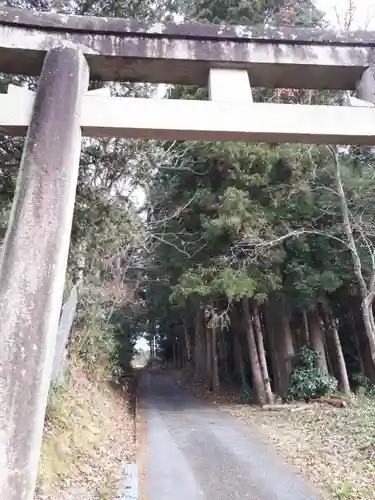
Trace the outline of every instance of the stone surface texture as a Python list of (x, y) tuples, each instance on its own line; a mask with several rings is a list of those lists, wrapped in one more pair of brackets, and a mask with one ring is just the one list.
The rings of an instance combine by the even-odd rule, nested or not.
[(39, 75), (45, 52), (52, 47), (78, 45), (87, 57), (92, 78), (99, 80), (119, 80), (206, 85), (210, 68), (223, 68), (246, 69), (249, 73), (252, 86), (275, 88), (279, 87), (335, 89), (354, 89), (365, 69), (375, 62), (375, 34), (371, 32), (335, 32), (330, 30), (233, 26), (202, 24), (178, 24), (148, 23), (112, 18), (98, 18), (87, 16), (73, 16), (45, 13), (39, 13), (0, 7), (0, 70), (6, 72)]
[[(172, 140), (194, 140), (213, 141), (218, 140), (302, 143), (307, 144), (336, 144), (375, 145), (375, 110), (371, 104), (356, 98), (356, 104), (351, 108), (354, 98), (350, 97), (346, 106), (300, 105), (276, 103), (252, 103), (250, 90), (241, 85), (238, 93), (231, 94), (230, 99), (224, 90), (213, 94), (214, 101), (136, 98), (85, 96), (82, 104), (81, 125), (83, 135), (90, 137), (109, 137)], [(0, 94), (0, 127), (6, 134), (19, 136), (24, 133), (29, 123), (32, 111), (33, 95), (22, 90), (8, 94)], [(237, 95), (242, 101), (233, 100)]]
[(265, 41), (302, 43), (325, 44), (363, 46), (371, 45), (375, 47), (375, 33), (371, 31), (355, 31), (351, 32), (317, 28), (271, 27), (261, 25), (255, 26), (234, 26), (222, 24), (172, 23), (148, 23), (135, 20), (109, 17), (80, 16), (41, 12), (33, 12), (29, 10), (16, 9), (0, 6), (0, 24), (28, 28), (41, 28), (47, 30), (77, 31), (95, 33), (147, 36), (159, 36), (176, 38), (180, 37), (189, 39), (249, 41)]
[(21, 164), (14, 201), (0, 260), (0, 486), (1, 500), (33, 500), (42, 434), (64, 284), (73, 213), (80, 152), (80, 115), (82, 99), (88, 85), (88, 68), (84, 57), (78, 49), (70, 48), (53, 49), (47, 55), (39, 82)]

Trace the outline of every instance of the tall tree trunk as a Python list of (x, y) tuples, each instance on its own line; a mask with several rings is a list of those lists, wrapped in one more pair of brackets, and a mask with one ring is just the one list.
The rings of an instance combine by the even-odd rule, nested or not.
[(289, 318), (289, 314), (284, 304), (280, 301), (270, 300), (266, 309), (267, 331), (270, 324), (272, 335), (269, 335), (271, 351), (271, 356), (273, 372), (274, 391), (281, 395), (284, 395), (289, 386), (292, 367), (292, 361), (294, 354), (294, 348)]
[(206, 375), (206, 382), (209, 389), (212, 390), (213, 388), (213, 376), (212, 353), (212, 333), (211, 329), (207, 327), (206, 323), (205, 321), (204, 325), (206, 344), (206, 371), (205, 369)]
[(246, 384), (246, 379), (244, 365), (241, 345), (238, 336), (238, 334), (234, 334), (234, 347), (236, 364), (235, 367), (240, 377), (242, 386)]
[(357, 332), (356, 327), (355, 320), (351, 309), (350, 308), (349, 316), (352, 329), (352, 333), (355, 341), (357, 352), (358, 359), (361, 373), (365, 374), (365, 366), (363, 358), (362, 353), (359, 336)]
[(336, 322), (327, 304), (323, 305), (324, 317), (324, 321), (328, 328), (331, 337), (335, 352), (336, 363), (337, 369), (335, 370), (338, 374), (340, 390), (345, 393), (350, 393), (350, 386), (344, 357), (337, 327)]
[(226, 337), (225, 333), (222, 328), (218, 328), (217, 333), (217, 341), (219, 357), (220, 367), (222, 368), (221, 372), (227, 376), (228, 372), (229, 351), (226, 339)]
[(372, 360), (368, 337), (364, 329), (363, 320), (360, 307), (360, 299), (354, 296), (350, 298), (351, 302), (351, 306), (352, 316), (354, 322), (354, 326), (359, 345), (359, 349), (361, 353), (361, 357), (363, 362), (363, 373), (375, 384), (375, 366)]
[(266, 402), (268, 403), (272, 403), (274, 399), (272, 392), (268, 369), (265, 351), (264, 344), (263, 333), (260, 320), (259, 309), (256, 303), (254, 301), (252, 305), (254, 324), (254, 329), (258, 350), (260, 366), (264, 385)]
[(272, 370), (273, 378), (272, 376), (273, 388), (273, 392), (279, 394), (281, 393), (281, 383), (282, 379), (280, 365), (281, 365), (280, 360), (279, 351), (277, 347), (277, 334), (275, 322), (275, 305), (270, 300), (265, 306), (263, 315), (265, 322), (267, 337), (269, 345)]
[(186, 321), (184, 321), (183, 330), (184, 328), (184, 336), (186, 352), (186, 358), (187, 364), (190, 364), (192, 359), (192, 353), (191, 346), (190, 335), (188, 325)]
[(260, 365), (254, 333), (251, 319), (249, 309), (249, 304), (248, 299), (243, 299), (242, 303), (244, 322), (248, 344), (251, 367), (252, 372), (253, 388), (255, 392), (255, 399), (256, 403), (263, 403), (265, 400), (265, 389), (261, 371)]
[(375, 331), (375, 323), (373, 305), (373, 300), (372, 298), (368, 298), (367, 302), (368, 302), (369, 311), (369, 315), (371, 326), (374, 333)]
[(183, 368), (183, 366), (181, 354), (181, 347), (180, 342), (177, 341), (176, 343), (177, 351), (177, 365), (179, 369)]
[(218, 360), (218, 355), (217, 334), (217, 330), (216, 326), (211, 328), (212, 340), (212, 355), (213, 377), (213, 392), (214, 390), (215, 394), (220, 387), (219, 371)]
[(202, 311), (200, 307), (196, 314), (194, 329), (194, 353), (195, 375), (197, 379), (203, 376), (205, 372), (205, 357), (204, 359), (206, 349), (204, 335), (204, 331), (202, 327), (203, 318), (202, 317)]
[(333, 376), (338, 380), (340, 379), (340, 372), (339, 374), (336, 358), (336, 348), (334, 344), (333, 337), (329, 333), (329, 329), (328, 327), (324, 329), (326, 333), (325, 338), (325, 345), (327, 353), (327, 356), (326, 356), (329, 373)]
[(173, 345), (173, 366), (176, 370), (178, 368), (178, 364), (177, 349), (177, 345), (176, 340), (174, 340)]
[(292, 368), (292, 362), (294, 355), (294, 350), (291, 331), (290, 324), (289, 314), (285, 311), (285, 307), (279, 304), (280, 332), (278, 346), (280, 350), (281, 358), (281, 365), (280, 365), (282, 377), (281, 384), (282, 394), (288, 389), (290, 383), (290, 379)]
[(317, 363), (317, 367), (322, 373), (326, 374), (328, 373), (328, 369), (326, 357), (324, 341), (323, 332), (321, 326), (319, 312), (315, 308), (307, 312), (307, 317), (311, 347), (319, 354), (319, 358)]
[(341, 178), (340, 165), (337, 149), (330, 147), (335, 163), (335, 177), (337, 190), (346, 238), (352, 261), (353, 270), (356, 277), (362, 299), (361, 310), (366, 332), (368, 338), (372, 361), (375, 367), (375, 324), (372, 306), (375, 294), (375, 269), (372, 269), (372, 274), (369, 287), (367, 285), (363, 275), (361, 262), (353, 234), (346, 197)]
[(372, 326), (374, 322), (372, 307), (372, 304), (369, 305), (366, 299), (362, 301), (361, 311), (362, 309), (362, 315), (364, 323), (365, 329), (368, 339), (371, 356), (372, 361), (375, 367), (375, 333)]
[(302, 321), (301, 334), (303, 345), (307, 346), (310, 344), (309, 331), (307, 319), (307, 315), (305, 311), (302, 314)]
[(345, 393), (350, 393), (350, 386), (344, 357), (337, 327), (334, 320), (332, 320), (331, 327), (332, 335), (336, 353), (338, 365), (339, 370), (340, 378), (339, 382), (341, 391)]

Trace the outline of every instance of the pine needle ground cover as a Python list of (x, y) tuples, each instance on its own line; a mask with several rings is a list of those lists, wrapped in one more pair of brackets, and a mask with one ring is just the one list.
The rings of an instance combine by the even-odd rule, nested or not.
[(258, 428), (261, 436), (271, 442), (281, 456), (303, 474), (305, 478), (322, 490), (322, 499), (345, 499), (366, 500), (375, 499), (375, 399), (355, 398), (348, 408), (335, 408), (324, 406), (314, 406), (310, 409), (294, 413), (287, 410), (273, 412), (263, 411), (247, 405), (219, 405), (227, 411)]

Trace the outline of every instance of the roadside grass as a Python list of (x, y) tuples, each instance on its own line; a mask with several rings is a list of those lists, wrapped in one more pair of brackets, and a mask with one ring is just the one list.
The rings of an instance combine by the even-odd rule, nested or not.
[(97, 370), (93, 373), (88, 371), (80, 359), (75, 359), (66, 384), (54, 387), (50, 396), (45, 424), (39, 472), (37, 500), (46, 500), (83, 498), (83, 492), (91, 499), (105, 500), (111, 498), (118, 486), (123, 461), (133, 462), (135, 453), (134, 430), (134, 416), (129, 408), (130, 395), (127, 388), (118, 384), (118, 391), (114, 388), (106, 374)]

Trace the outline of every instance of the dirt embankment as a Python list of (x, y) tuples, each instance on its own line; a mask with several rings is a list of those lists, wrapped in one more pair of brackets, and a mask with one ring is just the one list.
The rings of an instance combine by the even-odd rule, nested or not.
[(50, 399), (45, 425), (39, 474), (37, 500), (104, 500), (114, 498), (118, 489), (124, 463), (131, 463), (135, 461), (135, 425), (133, 384), (131, 378), (116, 384), (102, 373), (90, 374), (81, 363), (72, 368), (67, 386), (55, 388)]

